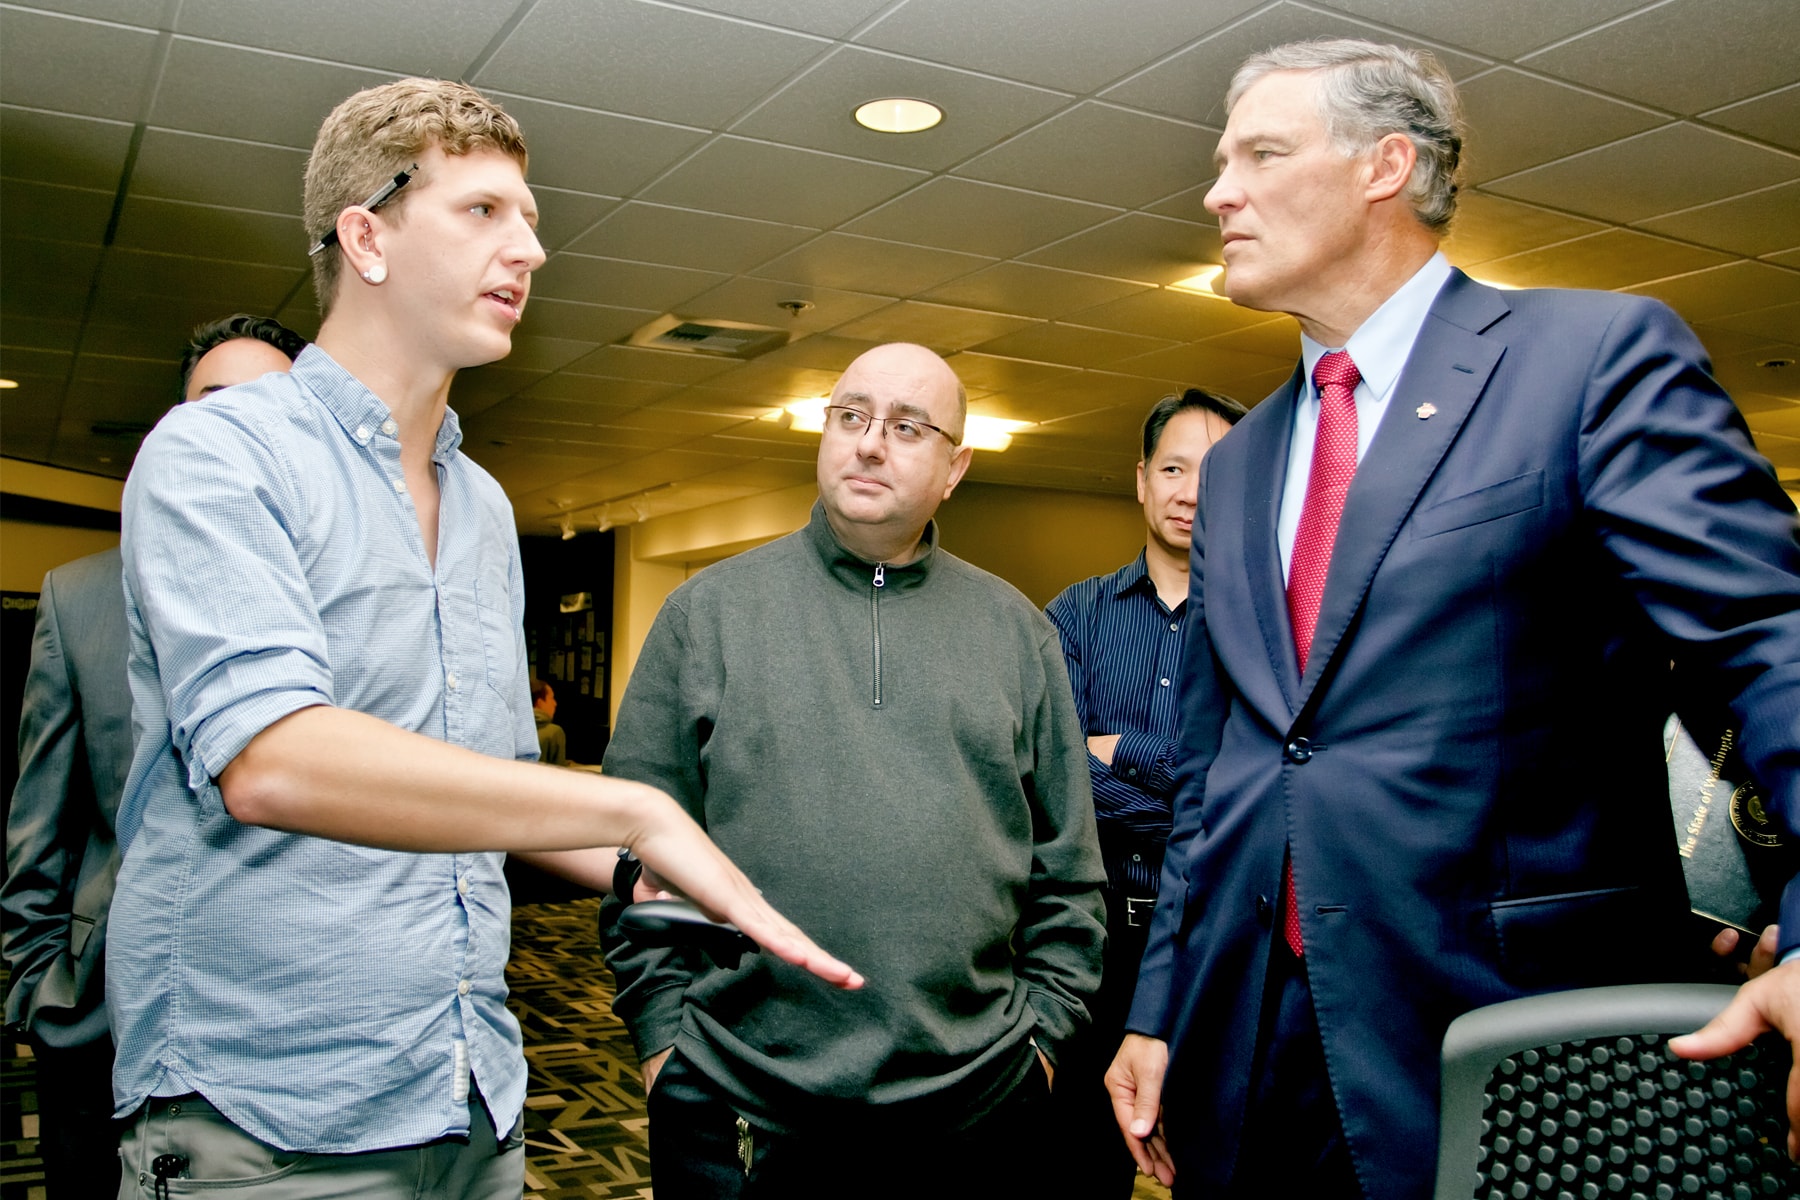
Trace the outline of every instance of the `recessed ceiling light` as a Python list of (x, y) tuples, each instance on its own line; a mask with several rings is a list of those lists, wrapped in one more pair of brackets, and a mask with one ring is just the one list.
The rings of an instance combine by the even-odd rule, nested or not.
[(943, 110), (925, 101), (907, 98), (884, 98), (866, 102), (855, 110), (854, 118), (860, 125), (877, 132), (901, 134), (919, 132), (936, 126), (943, 118)]
[(14, 380), (5, 378), (0, 378), (0, 390), (13, 389), (20, 387), (18, 382)]
[(1224, 298), (1215, 289), (1215, 285), (1223, 278), (1224, 266), (1213, 265), (1205, 268), (1195, 274), (1167, 285), (1168, 289), (1215, 298)]

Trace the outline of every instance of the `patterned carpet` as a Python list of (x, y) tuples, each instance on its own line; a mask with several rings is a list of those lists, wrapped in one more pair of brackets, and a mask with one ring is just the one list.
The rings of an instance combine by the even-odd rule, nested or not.
[[(530, 1078), (526, 1112), (527, 1166), (525, 1196), (530, 1200), (646, 1200), (652, 1199), (642, 1081), (629, 1037), (611, 1010), (613, 983), (598, 954), (596, 933), (597, 899), (522, 905), (515, 908), (512, 957), (508, 970), (512, 1007), (523, 1027)], [(47, 1195), (36, 1150), (35, 1076), (28, 1048), (8, 1043), (0, 1063), (0, 1155), (0, 1200), (85, 1200)], [(1169, 1194), (1153, 1182), (1140, 1178), (1136, 1200), (1159, 1200)]]

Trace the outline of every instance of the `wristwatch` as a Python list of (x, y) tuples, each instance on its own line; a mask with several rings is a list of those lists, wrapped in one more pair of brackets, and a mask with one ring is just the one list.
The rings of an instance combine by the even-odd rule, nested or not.
[(632, 853), (629, 847), (620, 847), (612, 879), (612, 894), (623, 906), (633, 903), (635, 886), (642, 874), (643, 864)]

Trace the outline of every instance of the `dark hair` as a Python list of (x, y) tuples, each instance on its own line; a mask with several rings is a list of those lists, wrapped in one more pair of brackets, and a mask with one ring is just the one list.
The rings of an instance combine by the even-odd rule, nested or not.
[(551, 698), (553, 693), (550, 684), (540, 679), (532, 679), (530, 687), (530, 694), (535, 705)]
[(1178, 413), (1191, 410), (1209, 411), (1217, 415), (1229, 425), (1235, 425), (1248, 411), (1242, 404), (1231, 398), (1199, 388), (1189, 388), (1182, 392), (1165, 397), (1154, 406), (1144, 423), (1142, 460), (1147, 463), (1151, 460), (1167, 424)]
[(194, 330), (181, 358), (178, 399), (185, 400), (189, 382), (200, 359), (216, 347), (232, 340), (251, 339), (266, 342), (293, 361), (309, 343), (305, 338), (272, 319), (240, 313), (201, 325)]

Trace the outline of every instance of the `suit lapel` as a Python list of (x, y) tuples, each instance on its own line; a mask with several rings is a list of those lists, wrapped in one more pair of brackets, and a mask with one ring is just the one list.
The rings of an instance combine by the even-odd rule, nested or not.
[(1350, 486), (1333, 551), (1319, 616), (1299, 693), (1302, 706), (1307, 704), (1343, 642), (1381, 562), (1420, 495), (1458, 435), (1506, 348), (1499, 339), (1480, 337), (1480, 332), (1510, 311), (1496, 291), (1474, 284), (1457, 271), (1434, 303), (1400, 377), (1379, 428)]
[(1280, 503), (1284, 489), (1295, 410), (1301, 393), (1303, 370), (1298, 366), (1287, 385), (1263, 403), (1275, 406), (1272, 418), (1241, 432), (1253, 435), (1245, 462), (1270, 468), (1267, 481), (1246, 480), (1244, 492), (1244, 552), (1251, 602), (1265, 645), (1272, 674), (1290, 714), (1298, 708), (1300, 678), (1286, 602), (1284, 577), (1278, 542)]

